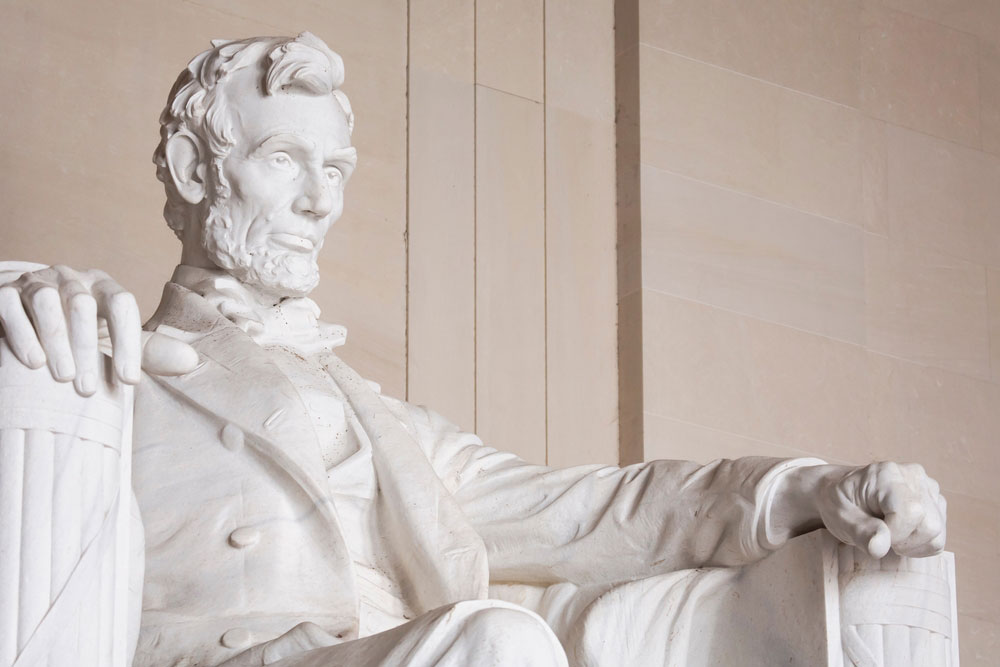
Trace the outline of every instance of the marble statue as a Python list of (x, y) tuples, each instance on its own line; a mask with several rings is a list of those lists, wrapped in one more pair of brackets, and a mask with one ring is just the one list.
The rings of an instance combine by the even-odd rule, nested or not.
[[(342, 59), (313, 34), (216, 42), (183, 70), (168, 97), (153, 162), (166, 191), (165, 219), (182, 243), (180, 262), (166, 286), (158, 309), (142, 331), (135, 299), (104, 271), (8, 264), (0, 266), (0, 321), (6, 338), (0, 363), (15, 391), (5, 392), (0, 414), (11, 426), (0, 443), (3, 464), (0, 487), (0, 531), (21, 540), (17, 550), (6, 543), (8, 582), (38, 582), (33, 525), (75, 525), (71, 548), (45, 542), (46, 552), (67, 561), (31, 602), (7, 603), (0, 619), (0, 664), (180, 666), (671, 665), (709, 664), (707, 621), (732, 600), (727, 592), (754, 579), (739, 568), (760, 561), (794, 537), (824, 527), (861, 559), (932, 557), (944, 548), (946, 509), (937, 484), (916, 464), (881, 463), (849, 468), (811, 459), (746, 458), (708, 463), (657, 461), (621, 467), (595, 465), (558, 469), (534, 465), (484, 444), (431, 410), (385, 396), (336, 356), (346, 331), (322, 321), (309, 293), (320, 279), (316, 260), (327, 232), (343, 211), (345, 187), (357, 163)], [(102, 522), (62, 518), (55, 506), (44, 520), (27, 511), (30, 488), (73, 483), (66, 497), (77, 498), (103, 471), (106, 487), (98, 517), (115, 517), (119, 537), (100, 543), (117, 555), (103, 576), (98, 556), (73, 594), (58, 594), (77, 561), (83, 564)], [(77, 613), (72, 646), (48, 658), (31, 637), (68, 595), (81, 611), (85, 595), (117, 600), (118, 625)], [(107, 413), (107, 440), (71, 429), (95, 420), (79, 418), (64, 431), (41, 423), (61, 410), (106, 406), (134, 387), (134, 411)], [(763, 629), (769, 615), (760, 611), (721, 623)], [(128, 476), (116, 478), (114, 464), (130, 470), (137, 509), (130, 511)], [(26, 392), (41, 377), (57, 389)], [(30, 419), (23, 403), (45, 407)], [(101, 442), (112, 467), (101, 468)], [(60, 629), (50, 622), (47, 643)]]

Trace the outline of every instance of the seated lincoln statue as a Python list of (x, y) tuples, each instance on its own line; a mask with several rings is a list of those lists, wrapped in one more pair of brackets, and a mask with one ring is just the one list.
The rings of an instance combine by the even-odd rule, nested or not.
[(654, 461), (622, 467), (592, 465), (560, 469), (536, 465), (490, 447), (429, 409), (384, 396), (336, 356), (346, 332), (323, 321), (309, 294), (319, 281), (317, 258), (329, 228), (340, 216), (356, 159), (342, 60), (318, 38), (305, 32), (295, 39), (266, 37), (215, 43), (180, 74), (164, 107), (154, 162), (166, 192), (165, 218), (182, 243), (181, 258), (143, 332), (135, 299), (107, 273), (59, 266), (7, 272), (0, 300), (0, 317), (7, 346), (24, 367), (49, 369), (53, 378), (90, 397), (97, 383), (99, 322), (107, 324), (115, 376), (135, 388), (132, 481), (145, 539), (141, 626), (133, 640), (136, 667), (205, 666), (658, 665), (681, 665), (686, 633), (703, 597), (731, 585), (741, 566), (761, 560), (793, 537), (821, 528), (876, 557), (935, 555), (944, 548), (945, 505), (937, 484), (917, 465), (882, 463), (850, 468), (811, 459), (744, 458), (711, 462)]

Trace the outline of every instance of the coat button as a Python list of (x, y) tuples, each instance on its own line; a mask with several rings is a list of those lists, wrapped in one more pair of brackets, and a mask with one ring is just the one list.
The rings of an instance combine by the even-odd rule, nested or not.
[(247, 628), (234, 628), (225, 632), (221, 637), (220, 642), (224, 647), (232, 649), (244, 649), (250, 646), (252, 642), (252, 634)]
[(242, 527), (235, 530), (229, 535), (228, 540), (229, 544), (235, 548), (240, 549), (246, 548), (257, 543), (260, 537), (260, 533), (257, 529), (249, 527)]
[(243, 448), (244, 444), (244, 435), (242, 430), (233, 423), (227, 423), (222, 430), (220, 438), (224, 446), (230, 451), (237, 452)]

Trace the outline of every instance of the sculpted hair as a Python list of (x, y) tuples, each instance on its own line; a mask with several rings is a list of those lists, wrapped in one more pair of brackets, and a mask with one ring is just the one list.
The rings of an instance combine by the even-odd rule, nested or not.
[(177, 193), (167, 166), (166, 142), (178, 132), (186, 131), (198, 138), (209, 157), (212, 186), (218, 199), (227, 197), (231, 191), (222, 169), (222, 163), (235, 143), (232, 117), (224, 96), (219, 95), (220, 87), (231, 73), (247, 67), (263, 67), (262, 87), (264, 94), (293, 93), (316, 95), (333, 94), (347, 117), (349, 131), (353, 132), (354, 116), (347, 96), (339, 89), (344, 79), (343, 60), (320, 39), (307, 31), (294, 38), (260, 37), (237, 41), (213, 40), (213, 47), (195, 57), (175, 81), (160, 117), (160, 141), (153, 155), (157, 178), (164, 184), (167, 198), (163, 217), (179, 238), (193, 207)]

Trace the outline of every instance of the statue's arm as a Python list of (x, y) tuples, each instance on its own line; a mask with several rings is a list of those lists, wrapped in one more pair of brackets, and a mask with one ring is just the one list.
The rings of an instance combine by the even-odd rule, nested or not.
[(891, 544), (897, 552), (912, 556), (938, 552), (944, 545), (944, 503), (934, 482), (917, 466), (899, 466), (889, 463), (861, 467), (829, 466), (815, 459), (786, 460), (756, 457), (717, 461), (704, 465), (682, 461), (656, 461), (623, 467), (585, 466), (557, 469), (527, 463), (514, 455), (487, 447), (473, 434), (464, 433), (431, 411), (414, 408), (417, 433), (436, 470), (487, 544), (493, 580), (517, 581), (610, 581), (694, 567), (746, 564), (763, 557), (794, 536), (825, 525), (841, 540), (869, 548), (877, 557), (885, 554)]

